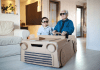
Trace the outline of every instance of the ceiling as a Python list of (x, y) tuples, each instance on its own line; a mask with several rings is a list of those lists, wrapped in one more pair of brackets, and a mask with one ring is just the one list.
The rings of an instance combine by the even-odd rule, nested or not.
[[(74, 0), (77, 2), (81, 2), (86, 3), (88, 1), (86, 0)], [(56, 0), (50, 0), (53, 1), (58, 1)]]
[[(0, 0), (3, 1), (16, 1), (14, 0)], [(20, 0), (20, 2), (24, 2), (29, 0)]]
[(16, 1), (14, 0), (0, 0), (3, 1)]
[[(76, 0), (77, 2), (81, 2), (86, 3), (88, 1), (86, 0)], [(3, 1), (16, 1), (14, 0), (0, 0)], [(24, 2), (29, 0), (20, 0), (20, 2)]]
[(24, 2), (29, 0), (20, 0), (20, 2)]

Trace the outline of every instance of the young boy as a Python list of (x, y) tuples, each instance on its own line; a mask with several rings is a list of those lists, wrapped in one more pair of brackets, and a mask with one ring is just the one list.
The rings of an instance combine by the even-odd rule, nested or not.
[(41, 25), (42, 24), (37, 33), (37, 35), (52, 35), (52, 33), (53, 29), (48, 25), (48, 21), (49, 21), (47, 17), (43, 17), (41, 21)]

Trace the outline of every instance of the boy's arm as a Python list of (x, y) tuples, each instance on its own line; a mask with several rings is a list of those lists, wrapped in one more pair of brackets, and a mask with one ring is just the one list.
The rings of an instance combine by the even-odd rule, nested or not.
[(54, 29), (51, 27), (50, 30), (50, 35), (53, 35), (53, 33), (52, 33)]
[(37, 34), (37, 35), (41, 35), (41, 29), (39, 27)]

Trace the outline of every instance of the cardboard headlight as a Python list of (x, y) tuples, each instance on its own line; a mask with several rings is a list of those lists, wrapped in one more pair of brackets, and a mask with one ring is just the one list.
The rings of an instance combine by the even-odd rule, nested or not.
[(52, 44), (48, 44), (47, 47), (48, 51), (52, 53), (55, 52), (56, 48), (56, 46)]

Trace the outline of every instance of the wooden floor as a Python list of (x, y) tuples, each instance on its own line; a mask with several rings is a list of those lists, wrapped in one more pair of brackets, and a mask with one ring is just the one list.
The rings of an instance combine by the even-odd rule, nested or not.
[(100, 51), (98, 51), (90, 50), (86, 49), (86, 39), (84, 38), (77, 38), (77, 53), (68, 61), (64, 67), (58, 69), (58, 68), (47, 67), (43, 66), (36, 65), (24, 63), (20, 61), (20, 56), (18, 55), (9, 57), (1, 58), (0, 59), (0, 70), (100, 70)]

